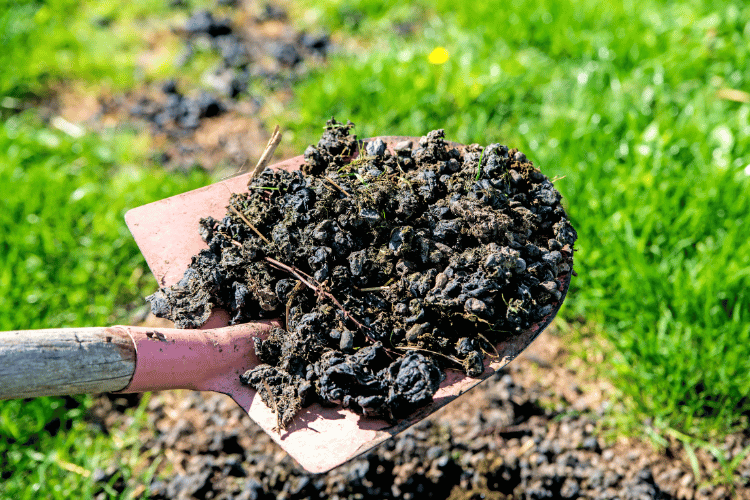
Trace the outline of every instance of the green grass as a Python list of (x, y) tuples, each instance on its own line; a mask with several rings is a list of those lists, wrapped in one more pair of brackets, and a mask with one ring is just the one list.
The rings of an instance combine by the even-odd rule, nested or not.
[[(745, 423), (750, 407), (750, 291), (750, 176), (750, 105), (718, 99), (715, 92), (724, 87), (750, 90), (748, 32), (750, 8), (741, 3), (689, 2), (504, 1), (399, 3), (343, 0), (305, 6), (307, 17), (331, 25), (338, 34), (357, 37), (361, 50), (348, 49), (332, 59), (328, 67), (300, 86), (287, 123), (301, 142), (314, 142), (323, 116), (353, 120), (361, 137), (384, 134), (421, 135), (434, 128), (445, 128), (449, 138), (463, 142), (503, 142), (520, 148), (551, 177), (566, 176), (557, 182), (579, 234), (575, 278), (562, 316), (570, 321), (580, 317), (603, 325), (606, 337), (616, 348), (607, 361), (628, 410), (622, 421), (626, 427), (637, 427), (648, 418), (660, 432), (678, 431), (686, 435), (718, 436)], [(439, 67), (428, 63), (427, 56), (436, 46), (446, 46), (452, 57)], [(417, 34), (403, 37), (393, 34), (392, 25), (414, 20)]]
[[(33, 107), (67, 85), (73, 84), (117, 91), (175, 71), (170, 61), (144, 71), (137, 68), (137, 57), (146, 46), (144, 33), (174, 24), (186, 14), (155, 0), (141, 0), (120, 5), (97, 0), (82, 3), (65, 0), (0, 2), (0, 170), (0, 263), (0, 287), (4, 295), (0, 307), (1, 330), (104, 325), (128, 321), (131, 308), (143, 305), (143, 295), (157, 286), (122, 220), (127, 209), (209, 183), (209, 175), (199, 171), (168, 174), (148, 164), (146, 147), (139, 138), (120, 132), (106, 132), (73, 138), (39, 120)], [(132, 487), (122, 492), (113, 488), (116, 481), (134, 479), (133, 484), (147, 484), (159, 459), (144, 469), (138, 433), (147, 423), (144, 397), (139, 408), (127, 412), (132, 423), (125, 432), (113, 428), (108, 435), (87, 420), (88, 411), (95, 400), (91, 396), (0, 401), (0, 498), (92, 498), (101, 488), (92, 478), (93, 470), (115, 464), (119, 471), (103, 489), (108, 497), (131, 497)]]
[[(136, 409), (128, 412), (131, 424), (122, 430), (116, 428), (105, 434), (86, 421), (85, 416), (92, 403), (92, 398), (38, 398), (31, 401), (13, 400), (0, 403), (0, 447), (2, 454), (0, 461), (0, 499), (28, 499), (46, 498), (59, 499), (89, 499), (103, 492), (107, 498), (132, 498), (134, 491), (132, 484), (148, 484), (161, 460), (148, 451), (142, 453), (139, 432), (148, 425), (146, 409), (150, 396), (146, 395)], [(97, 469), (104, 471), (114, 465), (118, 468), (115, 474), (107, 483), (94, 483), (93, 477)], [(115, 483), (131, 481), (124, 489)]]
[(168, 174), (160, 169), (135, 166), (145, 156), (135, 148), (132, 137), (124, 135), (99, 136), (89, 135), (75, 139), (23, 115), (8, 119), (0, 128), (0, 198), (4, 200), (4, 209), (0, 214), (0, 244), (4, 265), (0, 271), (0, 286), (4, 291), (4, 299), (0, 305), (0, 328), (9, 329), (94, 325), (110, 323), (126, 317), (126, 306), (136, 302), (147, 284), (155, 286), (143, 259), (123, 220), (125, 210), (207, 183), (208, 175), (197, 170), (184, 174)]
[[(50, 89), (74, 79), (111, 90), (125, 90), (144, 80), (174, 75), (175, 68), (171, 62), (179, 47), (175, 46), (151, 67), (144, 68), (138, 64), (138, 57), (147, 47), (146, 34), (158, 30), (168, 31), (170, 27), (179, 26), (194, 6), (208, 4), (206, 0), (189, 1), (184, 9), (178, 9), (161, 0), (138, 0), (130, 2), (111, 2), (104, 0), (77, 1), (73, 0), (22, 0), (18, 1), (0, 0), (0, 71), (0, 98), (15, 99), (50, 95)], [(166, 43), (163, 38), (156, 43)]]
[[(521, 149), (558, 183), (579, 234), (575, 279), (561, 316), (571, 322), (584, 317), (615, 349), (606, 356), (607, 371), (620, 391), (627, 413), (615, 417), (623, 429), (642, 431), (656, 442), (670, 437), (712, 453), (721, 434), (744, 424), (750, 411), (749, 300), (750, 270), (750, 196), (750, 105), (716, 98), (719, 88), (750, 90), (749, 56), (750, 8), (738, 2), (620, 2), (525, 0), (483, 2), (334, 0), (294, 4), (292, 19), (305, 19), (305, 27), (327, 25), (346, 48), (295, 88), (296, 100), (288, 106), (286, 142), (299, 146), (318, 140), (321, 122), (331, 115), (356, 122), (360, 137), (382, 134), (421, 135), (432, 128), (445, 128), (449, 138), (464, 142), (503, 142)], [(158, 0), (140, 0), (126, 4), (64, 0), (0, 2), (0, 195), (1, 327), (5, 329), (100, 325), (126, 320), (129, 307), (155, 286), (121, 219), (126, 209), (210, 182), (203, 173), (167, 174), (146, 165), (146, 152), (136, 139), (120, 132), (71, 138), (28, 113), (13, 115), (73, 81), (111, 89), (127, 89), (145, 80), (175, 75), (169, 53), (146, 73), (136, 65), (148, 30), (177, 24), (187, 13)], [(121, 477), (147, 483), (152, 471), (139, 469), (137, 431), (145, 425), (144, 403), (132, 412), (133, 429), (106, 437), (85, 420), (92, 397), (0, 402), (0, 498), (90, 498), (94, 493), (93, 480), (82, 473), (122, 459)], [(215, 59), (207, 52), (199, 54), (178, 76), (192, 83)], [(437, 46), (445, 46), (452, 56), (444, 65), (430, 65), (426, 57)], [(391, 27), (413, 23), (413, 35), (396, 36)], [(718, 481), (730, 482), (735, 463), (727, 462)], [(129, 496), (117, 493), (109, 484), (104, 491), (111, 496)], [(351, 50), (352, 37), (362, 50)]]
[[(0, 306), (0, 330), (79, 326), (100, 326), (128, 320), (128, 307), (143, 304), (142, 294), (157, 287), (125, 224), (122, 216), (130, 208), (207, 184), (211, 180), (203, 171), (170, 174), (149, 166), (138, 166), (145, 155), (133, 137), (119, 134), (73, 138), (38, 121), (31, 113), (12, 116), (0, 125), (0, 199), (4, 200), (0, 218), (0, 286), (4, 294)], [(0, 498), (88, 498), (95, 493), (93, 479), (70, 470), (72, 464), (90, 472), (107, 466), (113, 460), (131, 456), (119, 471), (126, 480), (132, 473), (140, 450), (136, 432), (145, 425), (144, 406), (134, 413), (132, 430), (107, 436), (85, 420), (86, 411), (92, 403), (91, 396), (72, 399), (44, 398), (0, 402)], [(149, 470), (138, 476), (144, 481)]]

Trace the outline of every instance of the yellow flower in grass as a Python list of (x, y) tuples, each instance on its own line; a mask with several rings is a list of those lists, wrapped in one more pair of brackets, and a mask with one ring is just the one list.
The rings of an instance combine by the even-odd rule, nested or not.
[(441, 46), (436, 48), (428, 55), (428, 61), (432, 64), (441, 65), (448, 61), (450, 55), (446, 48)]

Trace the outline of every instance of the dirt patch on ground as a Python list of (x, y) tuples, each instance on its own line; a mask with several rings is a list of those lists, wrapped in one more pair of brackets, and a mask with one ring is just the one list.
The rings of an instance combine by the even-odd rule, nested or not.
[[(304, 473), (228, 396), (180, 390), (154, 394), (148, 408), (156, 432), (143, 434), (143, 452), (163, 457), (158, 478), (148, 485), (129, 485), (156, 498), (253, 498), (431, 498), (474, 499), (513, 498), (517, 499), (566, 498), (603, 499), (750, 499), (750, 458), (743, 459), (734, 477), (735, 488), (698, 485), (688, 458), (675, 446), (659, 452), (646, 443), (624, 439), (609, 444), (600, 437), (596, 424), (607, 410), (608, 400), (592, 404), (588, 387), (606, 388), (606, 382), (584, 377), (573, 362), (553, 328), (543, 334), (517, 360), (467, 394), (381, 446), (325, 475)], [(120, 411), (136, 402), (101, 396), (93, 413), (106, 428), (128, 425)], [(728, 438), (725, 447), (730, 459), (750, 444), (750, 438), (738, 435)], [(700, 455), (703, 478), (716, 461)], [(99, 471), (104, 481), (117, 471), (114, 463), (110, 471)]]
[[(695, 477), (689, 455), (675, 442), (660, 452), (643, 442), (623, 439), (610, 444), (601, 439), (597, 426), (608, 409), (610, 386), (573, 362), (558, 337), (545, 332), (519, 359), (460, 399), (371, 452), (322, 476), (304, 473), (229, 397), (212, 393), (173, 391), (154, 394), (148, 406), (153, 430), (142, 434), (143, 467), (160, 460), (157, 477), (151, 484), (128, 483), (118, 478), (118, 463), (92, 474), (102, 486), (97, 498), (107, 498), (106, 484), (119, 491), (131, 486), (136, 497), (148, 494), (152, 498), (245, 499), (270, 498), (360, 498), (372, 495), (385, 498), (575, 498), (750, 499), (750, 457), (742, 459), (733, 477), (734, 488), (703, 485), (717, 467), (716, 458), (702, 451), (695, 452), (701, 479)], [(220, 55), (220, 62), (206, 74), (201, 87), (224, 106), (220, 113), (210, 116), (189, 104), (198, 126), (184, 127), (165, 121), (165, 128), (155, 124), (156, 115), (168, 109), (171, 92), (164, 92), (164, 82), (155, 82), (129, 94), (93, 93), (83, 88), (62, 88), (44, 113), (66, 120), (54, 122), (71, 134), (80, 134), (80, 128), (136, 127), (150, 136), (160, 161), (169, 168), (199, 165), (210, 168), (223, 164), (234, 170), (255, 162), (273, 127), (265, 122), (289, 99), (288, 83), (314, 65), (323, 64), (325, 39), (296, 32), (282, 11), (245, 2), (215, 14), (204, 32), (195, 18), (189, 35), (184, 23), (155, 35), (141, 62), (144, 66), (161, 64), (171, 54), (166, 48), (179, 45), (178, 66), (185, 65), (200, 50)], [(106, 431), (129, 426), (128, 410), (139, 403), (140, 395), (106, 395), (98, 397), (88, 419)], [(748, 435), (730, 435), (721, 447), (730, 461), (750, 445)], [(176, 89), (194, 102), (201, 95), (198, 86), (176, 81)], [(252, 56), (245, 67), (233, 60), (234, 54), (243, 57), (243, 44)], [(132, 112), (144, 101), (156, 112), (152, 116)], [(220, 34), (224, 17), (229, 19), (229, 33)], [(276, 156), (289, 157), (294, 152), (280, 150)], [(232, 96), (242, 85), (246, 75), (247, 88)], [(262, 86), (262, 96), (252, 88)]]
[[(44, 113), (51, 118), (58, 116), (76, 126), (94, 130), (109, 128), (136, 128), (148, 135), (155, 159), (168, 168), (189, 168), (197, 165), (209, 169), (224, 167), (229, 174), (254, 165), (269, 137), (275, 122), (273, 118), (291, 98), (291, 85), (306, 76), (312, 68), (323, 66), (332, 42), (323, 29), (307, 32), (295, 29), (282, 8), (268, 4), (260, 6), (249, 2), (239, 2), (232, 5), (221, 5), (211, 10), (186, 11), (186, 19), (168, 26), (163, 22), (149, 28), (146, 35), (148, 47), (139, 58), (140, 68), (171, 65), (192, 75), (171, 80), (150, 82), (133, 91), (119, 93), (77, 85), (67, 85), (56, 90)], [(192, 66), (195, 58), (214, 60), (210, 67), (196, 75)], [(276, 157), (290, 156), (283, 143)]]

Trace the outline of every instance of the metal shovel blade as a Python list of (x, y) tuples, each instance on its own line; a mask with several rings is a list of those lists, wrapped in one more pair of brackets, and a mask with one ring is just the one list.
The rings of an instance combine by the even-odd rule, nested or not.
[[(237, 375), (253, 367), (257, 361), (251, 345), (247, 345), (248, 355), (239, 362), (237, 356), (217, 357), (212, 363), (224, 363), (224, 376), (207, 380), (202, 390), (211, 390), (229, 395), (287, 452), (304, 468), (315, 473), (325, 472), (340, 465), (379, 444), (434, 412), (489, 377), (520, 354), (552, 320), (564, 299), (570, 280), (569, 274), (560, 278), (561, 298), (547, 317), (527, 330), (497, 346), (499, 358), (485, 361), (485, 371), (479, 378), (470, 378), (455, 371), (448, 371), (432, 403), (417, 411), (408, 418), (391, 424), (383, 420), (365, 417), (347, 409), (323, 407), (317, 403), (302, 409), (285, 431), (275, 431), (276, 416), (261, 400), (253, 389), (241, 384)], [(168, 287), (178, 282), (191, 262), (191, 257), (207, 246), (199, 235), (199, 219), (209, 216), (219, 219), (225, 217), (230, 194), (237, 192), (246, 192), (249, 173), (179, 195), (132, 209), (125, 216), (126, 222), (160, 287)], [(304, 162), (303, 155), (276, 164), (270, 168), (291, 170), (298, 169)], [(204, 328), (214, 328), (227, 325), (227, 315), (215, 315)], [(398, 142), (407, 139), (417, 141), (419, 138), (382, 136), (390, 149)]]

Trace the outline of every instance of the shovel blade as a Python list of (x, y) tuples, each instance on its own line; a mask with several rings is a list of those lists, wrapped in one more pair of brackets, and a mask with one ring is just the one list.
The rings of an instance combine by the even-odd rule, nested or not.
[[(301, 410), (284, 432), (276, 431), (276, 415), (261, 400), (253, 389), (242, 385), (237, 374), (247, 369), (247, 363), (240, 366), (227, 365), (225, 375), (207, 380), (201, 390), (209, 390), (229, 395), (288, 453), (305, 469), (314, 473), (326, 472), (363, 453), (436, 411), (492, 375), (511, 361), (526, 348), (553, 319), (567, 292), (570, 279), (569, 274), (561, 279), (561, 299), (546, 318), (520, 334), (498, 345), (499, 358), (485, 360), (485, 370), (479, 378), (471, 378), (454, 371), (448, 371), (432, 403), (418, 410), (408, 418), (391, 424), (383, 420), (365, 417), (347, 409), (322, 407), (317, 403)], [(199, 235), (199, 219), (210, 216), (220, 220), (225, 216), (231, 193), (246, 192), (250, 174), (245, 174), (198, 189), (132, 209), (125, 216), (126, 222), (160, 287), (168, 287), (178, 282), (191, 262), (191, 257), (207, 246)], [(288, 170), (299, 169), (304, 162), (303, 155), (276, 164), (270, 168)], [(227, 316), (218, 315), (212, 318), (203, 328), (214, 328), (227, 325)], [(391, 147), (401, 140), (416, 140), (414, 137), (380, 137)]]

